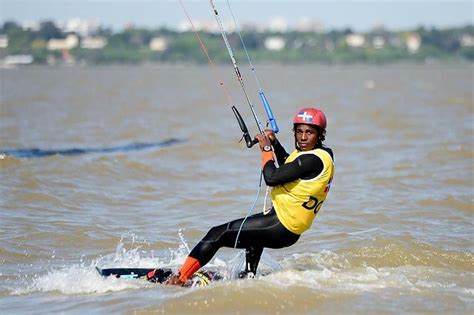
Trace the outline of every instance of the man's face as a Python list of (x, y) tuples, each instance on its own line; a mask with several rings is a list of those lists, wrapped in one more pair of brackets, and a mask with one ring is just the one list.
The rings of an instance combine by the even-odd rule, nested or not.
[(318, 141), (319, 137), (318, 132), (316, 128), (312, 126), (303, 124), (300, 124), (295, 127), (295, 135), (297, 144), (301, 151), (306, 151), (314, 149)]

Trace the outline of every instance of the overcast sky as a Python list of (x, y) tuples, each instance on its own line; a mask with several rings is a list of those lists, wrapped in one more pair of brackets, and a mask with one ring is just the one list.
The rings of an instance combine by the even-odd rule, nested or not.
[[(343, 1), (299, 0), (230, 0), (232, 8), (240, 24), (248, 22), (265, 24), (274, 17), (280, 17), (286, 20), (291, 27), (302, 17), (320, 21), (325, 29), (340, 29), (348, 27), (360, 31), (366, 31), (377, 25), (383, 24), (387, 28), (391, 30), (409, 29), (422, 25), (428, 27), (440, 27), (461, 26), (474, 23), (474, 0), (469, 1), (443, 0), (434, 1), (380, 0), (365, 1), (347, 0)], [(2, 23), (9, 20), (22, 21), (42, 21), (46, 20), (63, 21), (72, 18), (95, 19), (105, 26), (118, 30), (122, 29), (124, 25), (132, 23), (138, 26), (153, 28), (161, 26), (176, 27), (186, 19), (178, 0), (15, 0), (0, 0), (0, 19)], [(208, 0), (183, 0), (193, 20), (210, 20), (214, 18)], [(223, 20), (231, 20), (226, 0), (214, 0)]]

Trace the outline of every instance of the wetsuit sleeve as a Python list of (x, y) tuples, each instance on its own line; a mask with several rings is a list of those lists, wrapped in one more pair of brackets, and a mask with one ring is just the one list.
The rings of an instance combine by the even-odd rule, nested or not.
[(278, 165), (283, 165), (289, 155), (279, 141), (277, 141), (277, 143), (272, 145), (273, 147), (274, 152), (277, 159)]
[(277, 168), (273, 162), (274, 161), (267, 161), (263, 168), (263, 173), (265, 181), (268, 186), (274, 186), (284, 184), (299, 179), (310, 179), (316, 177), (323, 171), (324, 165), (322, 160), (314, 154), (309, 154), (300, 156), (290, 163), (284, 164)]

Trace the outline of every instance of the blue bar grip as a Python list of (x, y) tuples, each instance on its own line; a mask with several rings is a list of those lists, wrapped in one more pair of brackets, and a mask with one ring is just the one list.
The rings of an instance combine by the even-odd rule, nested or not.
[(268, 117), (268, 121), (274, 133), (278, 133), (279, 131), (277, 124), (272, 112), (270, 105), (267, 100), (262, 90), (261, 92), (260, 90), (259, 94), (261, 98), (263, 104)]

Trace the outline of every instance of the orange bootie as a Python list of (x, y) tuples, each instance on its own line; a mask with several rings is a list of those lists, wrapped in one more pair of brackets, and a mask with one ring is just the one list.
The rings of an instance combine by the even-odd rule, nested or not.
[(201, 268), (201, 266), (198, 260), (190, 256), (188, 256), (185, 261), (182, 267), (180, 268), (179, 273), (179, 280), (184, 283), (197, 271)]

